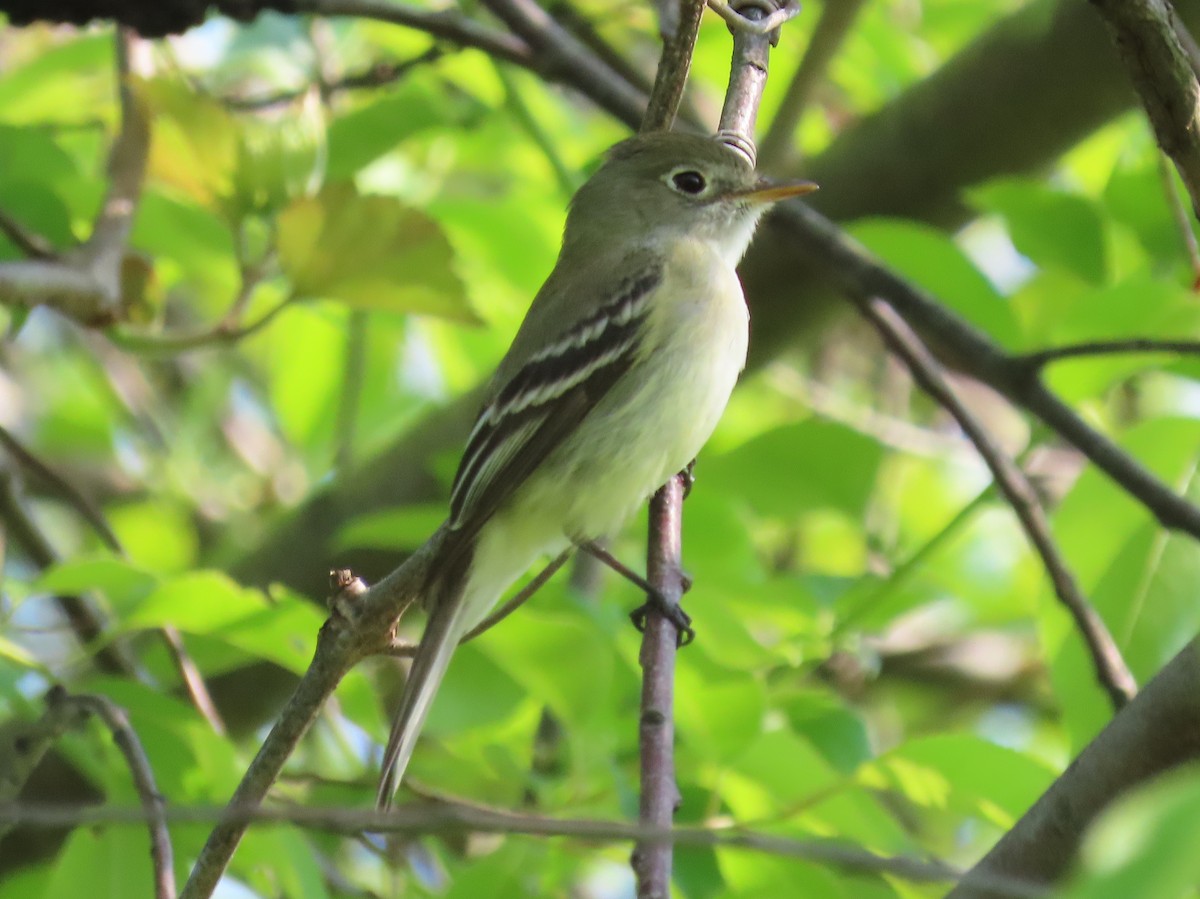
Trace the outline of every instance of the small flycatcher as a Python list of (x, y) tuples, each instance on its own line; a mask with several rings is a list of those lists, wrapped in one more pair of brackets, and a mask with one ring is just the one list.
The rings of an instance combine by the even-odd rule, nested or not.
[(693, 459), (714, 430), (746, 359), (749, 314), (735, 269), (749, 243), (759, 217), (774, 202), (816, 189), (809, 181), (770, 185), (760, 180), (741, 154), (714, 138), (660, 132), (620, 142), (571, 201), (560, 255), (491, 381), (453, 483), (449, 519), (432, 539), (438, 542), (424, 599), (430, 617), (414, 659), (385, 753), (377, 804), (386, 808), (403, 775), (437, 689), (459, 640), (488, 614), (508, 587), (543, 555), (560, 553), (570, 542), (599, 538), (614, 531), (658, 488)]

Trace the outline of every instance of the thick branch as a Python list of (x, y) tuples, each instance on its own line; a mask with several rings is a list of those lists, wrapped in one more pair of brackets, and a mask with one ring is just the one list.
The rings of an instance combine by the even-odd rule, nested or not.
[(1119, 52), (1155, 131), (1160, 147), (1173, 161), (1192, 199), (1193, 212), (1200, 218), (1200, 84), (1187, 52), (1179, 40), (1174, 11), (1169, 0), (1091, 0), (1109, 26)]
[(1073, 867), (1085, 830), (1115, 798), (1153, 777), (1200, 758), (1200, 664), (1200, 645), (1194, 639), (1118, 714), (1022, 818), (970, 872), (946, 899), (1001, 899), (1007, 894), (996, 888), (996, 880), (1051, 885), (1062, 878)]

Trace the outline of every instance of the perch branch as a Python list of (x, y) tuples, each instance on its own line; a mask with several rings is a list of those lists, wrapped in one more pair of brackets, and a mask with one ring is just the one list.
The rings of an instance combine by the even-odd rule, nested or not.
[(982, 424), (959, 399), (941, 373), (939, 364), (889, 305), (880, 300), (872, 300), (862, 305), (864, 314), (886, 343), (904, 362), (921, 388), (950, 413), (975, 446), (991, 472), (999, 489), (1011, 506), (1030, 542), (1041, 559), (1059, 600), (1072, 617), (1088, 648), (1098, 680), (1117, 711), (1136, 695), (1137, 685), (1105, 623), (1081, 591), (1053, 539), (1048, 521), (1035, 491), (1022, 471), (995, 442)]

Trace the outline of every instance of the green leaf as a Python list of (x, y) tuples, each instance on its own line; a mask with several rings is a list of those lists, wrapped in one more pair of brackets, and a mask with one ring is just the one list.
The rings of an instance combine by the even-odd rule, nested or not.
[(1109, 266), (1104, 222), (1094, 202), (1083, 196), (1056, 189), (1037, 182), (1013, 179), (996, 181), (969, 191), (969, 197), (977, 209), (999, 215), (1004, 219), (1016, 249), (1041, 267), (1064, 269), (1095, 285), (1104, 284)]
[(856, 222), (847, 229), (851, 234), (896, 271), (932, 293), (939, 301), (965, 318), (1004, 346), (1013, 347), (1019, 343), (1019, 331), (1008, 305), (988, 280), (974, 265), (964, 252), (943, 232), (928, 226), (897, 220), (868, 219)]
[(330, 125), (328, 136), (329, 148), (328, 174), (331, 179), (350, 177), (384, 154), (397, 148), (404, 140), (432, 126), (457, 122), (468, 123), (484, 108), (461, 93), (448, 91), (443, 85), (421, 77), (413, 77), (404, 81), (389, 93), (337, 117)]
[(736, 449), (707, 460), (704, 470), (761, 514), (794, 517), (815, 507), (833, 507), (855, 517), (860, 517), (874, 488), (875, 474), (883, 457), (883, 448), (874, 440), (839, 423), (811, 419), (799, 424), (780, 427), (748, 441)]
[(128, 617), (127, 624), (132, 627), (172, 625), (185, 632), (211, 636), (298, 673), (304, 672), (310, 660), (317, 633), (324, 619), (313, 604), (292, 594), (284, 594), (270, 602), (259, 591), (243, 588), (220, 572), (194, 571), (163, 582)]
[(430, 504), (392, 508), (355, 517), (340, 529), (335, 540), (335, 548), (340, 551), (352, 548), (373, 548), (403, 550), (412, 550), (422, 545), (446, 519), (447, 511), (445, 503)]
[(106, 828), (77, 828), (72, 830), (55, 862), (46, 896), (74, 896), (111, 897), (147, 895), (147, 886), (153, 883), (153, 875), (145, 830), (131, 827), (110, 827)]
[(1167, 775), (1115, 803), (1089, 831), (1081, 854), (1083, 863), (1081, 875), (1064, 895), (1066, 899), (1164, 899), (1194, 895), (1195, 885), (1200, 878), (1200, 856), (1194, 849), (1200, 839), (1200, 779), (1193, 770)]
[(1055, 772), (1028, 756), (971, 734), (947, 734), (911, 740), (883, 756), (864, 771), (863, 780), (875, 788), (886, 786), (897, 790), (914, 804), (936, 809), (951, 809), (990, 820), (1005, 828), (1009, 827), (1052, 782)]
[[(1085, 595), (1091, 596), (1121, 645), (1137, 633), (1140, 674), (1148, 675), (1184, 634), (1185, 625), (1173, 632), (1169, 618), (1187, 584), (1174, 585), (1175, 577), (1189, 577), (1195, 561), (1189, 557), (1170, 562), (1174, 570), (1153, 595), (1142, 581), (1160, 565), (1162, 546), (1154, 547), (1156, 526), (1146, 508), (1094, 467), (1088, 466), (1061, 503), (1052, 522), (1059, 545)], [(1038, 626), (1045, 653), (1051, 661), (1050, 674), (1072, 747), (1082, 748), (1111, 717), (1111, 704), (1096, 684), (1094, 668), (1075, 626), (1046, 586), (1038, 603)], [(1200, 455), (1200, 421), (1158, 418), (1138, 425), (1122, 436), (1118, 445), (1154, 474), (1179, 490), (1188, 487)]]
[(0, 119), (15, 123), (44, 123), (49, 111), (73, 111), (78, 118), (96, 114), (97, 109), (111, 109), (113, 104), (112, 79), (114, 42), (110, 33), (88, 33), (57, 45), (46, 45), (26, 64), (0, 76)]
[(345, 182), (327, 186), (317, 197), (295, 200), (278, 218), (278, 244), (282, 268), (291, 279), (297, 296), (333, 298), (356, 308), (430, 314), (465, 322), (479, 321), (468, 302), (460, 279), (453, 270), (453, 252), (440, 227), (425, 215), (390, 197), (359, 195), (353, 185)]
[(149, 596), (159, 582), (159, 578), (150, 572), (127, 561), (111, 556), (93, 556), (79, 555), (50, 567), (34, 584), (33, 588), (40, 592), (65, 595), (78, 595), (94, 590), (102, 592), (114, 606), (120, 609), (128, 609)]
[(144, 102), (155, 120), (148, 164), (148, 176), (174, 187), (202, 204), (215, 207), (232, 193), (238, 160), (239, 127), (231, 113), (217, 101), (194, 91), (181, 81), (168, 79), (134, 82), (135, 95), (139, 102)]

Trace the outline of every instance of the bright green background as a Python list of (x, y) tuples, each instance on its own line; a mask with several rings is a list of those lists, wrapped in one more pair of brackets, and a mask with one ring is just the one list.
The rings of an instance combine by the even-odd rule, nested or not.
[[(11, 319), (0, 352), (0, 424), (100, 503), (129, 557), (114, 558), (69, 508), (30, 483), (31, 510), (66, 561), (40, 573), (8, 545), (0, 611), (0, 716), (35, 717), (48, 684), (105, 693), (127, 709), (171, 804), (220, 804), (227, 799), (262, 735), (219, 736), (178, 692), (178, 675), (149, 629), (173, 624), (208, 678), (260, 660), (296, 674), (306, 667), (323, 614), (312, 595), (250, 589), (221, 572), (312, 494), (482, 380), (500, 356), (554, 256), (569, 190), (622, 129), (572, 95), (468, 50), (417, 67), (395, 84), (249, 114), (222, 101), (304, 86), (318, 62), (334, 72), (423, 53), (425, 37), (375, 22), (307, 23), (272, 15), (247, 28), (214, 21), (181, 43), (157, 45), (159, 77), (134, 87), (154, 115), (156, 141), (131, 246), (150, 273), (131, 322), (108, 334), (88, 333), (43, 311)], [(915, 391), (862, 324), (844, 319), (813, 348), (748, 374), (700, 466), (686, 516), (685, 562), (697, 585), (687, 599), (700, 639), (679, 658), (677, 735), (681, 823), (731, 827), (968, 866), (1009, 827), (1111, 716), (1076, 634), (1006, 506), (987, 490), (988, 472), (945, 415)], [(1131, 113), (1070, 152), (1043, 176), (982, 184), (966, 198), (979, 217), (956, 236), (902, 220), (864, 219), (848, 230), (873, 252), (1011, 350), (1122, 336), (1197, 336), (1198, 306), (1145, 121)], [(624, 614), (640, 601), (634, 589), (607, 576), (598, 594), (572, 590), (561, 576), (515, 617), (458, 653), (410, 771), (419, 784), (455, 797), (549, 815), (631, 819), (636, 813), (637, 638)], [(1158, 530), (1146, 511), (986, 392), (964, 384), (964, 397), (1046, 487), (1058, 544), (1143, 683), (1198, 630), (1196, 545)], [(284, 827), (252, 831), (230, 873), (254, 895), (628, 896), (628, 848), (528, 837), (417, 840), (392, 860), (355, 841)], [(103, 190), (105, 149), (116, 119), (111, 35), (99, 28), (8, 30), (0, 63), (0, 209), (60, 247), (84, 237)], [(799, 134), (805, 152), (818, 153), (846, 121), (888, 103), (1018, 3), (889, 0), (867, 4)], [(1056, 366), (1051, 386), (1168, 483), (1192, 494), (1200, 437), (1194, 363), (1125, 356)], [(1196, 880), (1198, 784), (1187, 778), (1130, 800), (1095, 837), (1096, 874), (1071, 896), (1186, 896)], [(395, 679), (382, 660), (348, 677), (274, 791), (281, 801), (369, 808), (386, 721), (379, 696)], [(675, 862), (679, 897), (927, 897), (946, 887), (737, 850), (680, 849)], [(80, 830), (24, 865), (4, 862), (0, 893), (7, 897), (148, 895), (149, 859), (143, 831), (121, 827)], [(89, 595), (143, 654), (145, 683), (99, 675), (53, 613), (54, 592)], [(290, 298), (283, 311), (249, 337), (181, 352), (158, 346), (163, 335), (204, 333), (225, 314), (239, 285), (238, 258), (267, 272), (248, 302), (247, 322)], [(340, 530), (339, 546), (408, 551), (441, 519), (441, 503), (368, 514)], [(128, 773), (109, 738), (94, 724), (62, 740), (61, 751), (112, 804), (135, 803)], [(693, 76), (702, 102), (718, 102), (728, 63), (728, 35), (714, 17), (704, 25)], [(655, 59), (654, 23), (644, 8), (604, 11), (603, 33), (644, 63)], [(816, 18), (812, 8), (786, 30), (762, 111), (768, 123)], [(174, 828), (178, 874), (184, 876), (206, 830)], [(545, 715), (559, 728), (544, 764), (533, 767), (535, 731)], [(639, 521), (613, 544), (620, 557), (638, 563), (645, 534)], [(357, 403), (346, 401), (354, 357), (363, 368)], [(332, 560), (299, 558), (316, 580)], [(0, 237), (0, 260), (19, 257)], [(453, 457), (433, 462), (448, 477)]]

